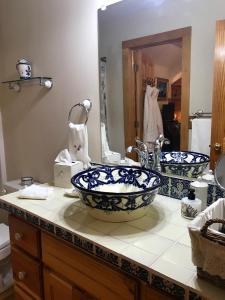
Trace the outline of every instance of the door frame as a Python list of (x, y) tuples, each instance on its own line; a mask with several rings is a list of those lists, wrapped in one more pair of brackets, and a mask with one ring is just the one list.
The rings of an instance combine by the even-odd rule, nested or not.
[[(210, 168), (214, 170), (216, 162), (221, 154), (225, 154), (225, 102), (225, 56), (223, 52), (221, 54), (221, 49), (224, 49), (225, 45), (225, 20), (220, 20), (216, 22), (215, 52), (214, 57), (214, 66), (213, 85), (212, 108), (212, 114), (211, 137), (210, 160)], [(216, 143), (219, 146), (216, 149)]]
[(141, 120), (136, 120), (135, 88), (134, 56), (134, 51), (140, 49), (158, 45), (168, 44), (180, 40), (182, 43), (182, 82), (181, 105), (181, 115), (180, 150), (188, 150), (189, 132), (189, 117), (190, 81), (190, 72), (191, 50), (191, 39), (192, 27), (186, 27), (184, 28), (178, 29), (147, 36), (125, 41), (122, 42), (123, 68), (123, 93), (124, 115), (124, 127), (125, 147), (127, 147), (134, 144), (137, 135), (136, 132), (137, 122)]

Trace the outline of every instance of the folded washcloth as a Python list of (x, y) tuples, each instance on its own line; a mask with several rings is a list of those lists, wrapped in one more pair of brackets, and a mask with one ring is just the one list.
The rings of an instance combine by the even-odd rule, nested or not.
[(32, 185), (21, 190), (19, 195), (18, 198), (30, 199), (34, 199), (41, 200), (47, 199), (51, 191), (51, 189), (47, 187), (45, 187), (38, 185), (32, 184), (34, 185)]

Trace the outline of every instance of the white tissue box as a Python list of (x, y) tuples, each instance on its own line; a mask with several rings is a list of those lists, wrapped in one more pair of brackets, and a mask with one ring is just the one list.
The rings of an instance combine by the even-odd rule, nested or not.
[(72, 188), (73, 186), (71, 183), (71, 179), (74, 175), (83, 170), (83, 163), (79, 161), (76, 162), (68, 164), (62, 163), (55, 163), (54, 168), (54, 185), (58, 187), (67, 188)]

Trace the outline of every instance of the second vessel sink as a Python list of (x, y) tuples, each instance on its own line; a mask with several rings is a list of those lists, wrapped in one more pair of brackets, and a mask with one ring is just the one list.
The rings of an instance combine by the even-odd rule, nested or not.
[[(161, 152), (161, 158), (160, 160), (162, 171), (163, 172), (167, 174), (171, 174), (176, 175), (193, 178), (196, 178), (203, 173), (204, 170), (207, 166), (210, 160), (209, 156), (204, 154), (195, 152), (187, 151), (173, 151), (171, 152)], [(153, 157), (151, 153), (149, 156), (149, 167), (151, 168), (153, 164)]]
[(143, 216), (146, 212), (147, 207), (152, 203), (161, 183), (161, 176), (157, 172), (147, 169), (132, 166), (100, 166), (83, 171), (72, 177), (71, 181), (78, 192), (81, 199), (86, 206), (90, 214), (94, 217), (101, 220), (111, 222), (121, 222), (133, 220)]

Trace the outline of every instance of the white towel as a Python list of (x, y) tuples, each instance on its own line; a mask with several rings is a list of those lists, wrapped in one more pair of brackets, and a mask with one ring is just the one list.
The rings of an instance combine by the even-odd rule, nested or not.
[(148, 149), (152, 149), (155, 147), (150, 143), (154, 143), (161, 133), (162, 135), (163, 133), (163, 126), (161, 114), (157, 100), (159, 91), (157, 88), (147, 85), (145, 97), (144, 102), (144, 110), (143, 131), (143, 138), (144, 142), (148, 144)]
[(109, 148), (107, 136), (106, 131), (105, 123), (101, 122), (101, 136), (102, 152), (102, 157), (107, 157), (107, 155), (111, 154), (111, 152)]
[(197, 152), (203, 153), (209, 155), (210, 153), (210, 148), (209, 146), (211, 142), (211, 118), (197, 118), (192, 120), (192, 131), (191, 146), (191, 150)]
[(19, 198), (30, 199), (43, 200), (47, 199), (47, 198), (52, 190), (51, 188), (45, 187), (38, 185), (37, 185), (34, 184), (28, 187), (27, 187), (20, 191)]
[(90, 162), (91, 160), (88, 154), (88, 139), (87, 126), (84, 124), (74, 124), (70, 122), (69, 125), (69, 152), (71, 156), (73, 162), (78, 161), (79, 161), (83, 162), (84, 166), (84, 168), (88, 168), (90, 166)]

